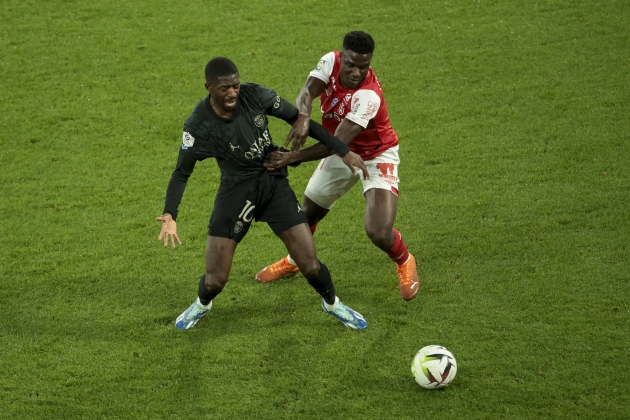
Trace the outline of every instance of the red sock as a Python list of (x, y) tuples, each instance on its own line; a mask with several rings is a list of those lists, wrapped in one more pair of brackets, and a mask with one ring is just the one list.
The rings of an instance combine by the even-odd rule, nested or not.
[(409, 253), (400, 233), (400, 232), (395, 229), (392, 229), (395, 235), (395, 240), (394, 244), (391, 249), (386, 252), (389, 257), (398, 265), (402, 265), (407, 261), (409, 257)]

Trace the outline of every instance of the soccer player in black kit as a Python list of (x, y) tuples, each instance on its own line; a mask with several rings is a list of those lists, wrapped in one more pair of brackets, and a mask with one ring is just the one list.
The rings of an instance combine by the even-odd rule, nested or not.
[[(298, 113), (296, 108), (267, 87), (250, 83), (241, 84), (237, 67), (226, 57), (216, 57), (208, 63), (205, 70), (207, 97), (200, 101), (185, 122), (182, 145), (180, 149), (176, 168), (168, 184), (164, 214), (156, 219), (163, 224), (158, 240), (163, 240), (165, 247), (170, 242), (175, 248), (175, 239), (181, 245), (176, 226), (177, 211), (188, 179), (192, 173), (196, 162), (211, 157), (215, 158), (220, 168), (221, 180), (210, 221), (205, 254), (206, 272), (200, 277), (197, 300), (176, 319), (175, 327), (184, 330), (192, 328), (200, 318), (211, 310), (213, 300), (222, 290), (227, 282), (236, 246), (246, 234), (253, 219), (267, 222), (276, 235), (282, 240), (308, 282), (322, 297), (322, 308), (350, 328), (363, 329), (368, 325), (362, 316), (339, 301), (328, 268), (317, 259), (313, 238), (302, 210), (295, 195), (288, 182), (286, 168), (269, 172), (263, 164), (278, 147), (272, 141), (268, 128), (268, 114), (292, 124), (297, 119)], [(346, 165), (355, 173), (358, 166), (367, 178), (367, 170), (360, 157), (352, 152), (345, 144), (330, 134), (320, 125), (311, 120), (309, 135), (339, 153)]]

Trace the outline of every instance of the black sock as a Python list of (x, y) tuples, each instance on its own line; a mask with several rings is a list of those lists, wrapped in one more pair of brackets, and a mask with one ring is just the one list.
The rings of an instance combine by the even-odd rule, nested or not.
[(320, 260), (320, 269), (316, 277), (312, 278), (307, 278), (308, 283), (317, 291), (328, 304), (334, 304), (336, 294), (334, 285), (328, 269)]
[(198, 290), (198, 296), (201, 304), (205, 306), (209, 304), (222, 290), (222, 289), (211, 291), (208, 290), (205, 285), (205, 272), (200, 279)]

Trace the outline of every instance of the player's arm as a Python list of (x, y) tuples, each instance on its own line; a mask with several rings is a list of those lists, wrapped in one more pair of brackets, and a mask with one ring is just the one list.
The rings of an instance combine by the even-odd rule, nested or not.
[(158, 240), (163, 240), (165, 246), (167, 246), (170, 240), (172, 247), (175, 247), (175, 239), (181, 246), (182, 243), (177, 233), (177, 227), (176, 220), (178, 213), (178, 207), (181, 202), (188, 180), (194, 169), (195, 164), (197, 160), (194, 154), (190, 150), (184, 149), (180, 149), (177, 165), (172, 175), (167, 188), (166, 197), (163, 215), (155, 219), (163, 224), (159, 235)]
[[(327, 156), (337, 152), (341, 156), (344, 163), (352, 172), (352, 173), (357, 176), (356, 167), (360, 168), (363, 173), (364, 179), (369, 179), (369, 175), (366, 167), (361, 157), (355, 153), (351, 151), (347, 145), (358, 133), (362, 129), (359, 125), (359, 130), (354, 134), (354, 129), (350, 128), (347, 132), (337, 130), (334, 137), (322, 126), (310, 119), (309, 130), (309, 136), (318, 140), (318, 149), (326, 150)], [(351, 136), (345, 142), (336, 135)], [(288, 154), (301, 152), (302, 151), (288, 152)], [(273, 155), (272, 153), (271, 162), (273, 165)], [(337, 144), (343, 145), (342, 149)], [(332, 144), (334, 148), (334, 152), (331, 148)], [(344, 153), (339, 151), (343, 149)], [(314, 158), (309, 160), (316, 160)]]
[[(347, 145), (364, 128), (350, 121), (343, 121), (338, 127), (334, 136), (330, 135), (322, 126), (310, 119), (309, 135), (320, 142), (303, 150), (284, 152), (272, 152), (269, 163), (263, 164), (270, 170), (275, 170), (288, 165), (294, 166), (302, 162), (316, 160), (332, 155), (336, 152), (340, 154), (344, 163), (350, 168), (352, 172), (356, 175), (356, 167), (360, 168), (363, 174), (364, 179), (369, 179), (369, 175), (364, 163), (360, 156), (349, 150)], [(330, 148), (328, 145), (332, 139), (342, 144), (347, 148), (349, 152), (344, 154)], [(319, 136), (326, 140), (320, 140)]]
[[(350, 152), (350, 148), (343, 142), (329, 133), (322, 125), (308, 118), (307, 125), (307, 135), (315, 139), (323, 144), (325, 149), (332, 149), (331, 153), (339, 153), (343, 158)], [(293, 126), (299, 117), (299, 114), (296, 108), (286, 100), (273, 93), (277, 96), (274, 103), (266, 109), (268, 114), (285, 121)]]
[(293, 151), (300, 149), (304, 144), (309, 132), (309, 123), (312, 110), (312, 104), (313, 100), (321, 95), (324, 91), (326, 87), (326, 82), (310, 75), (301, 90), (296, 100), (296, 106), (298, 110), (298, 118), (293, 124), (291, 129), (286, 139), (284, 147), (287, 148), (292, 142), (291, 149)]
[[(364, 163), (360, 156), (350, 150), (346, 143), (332, 135), (322, 126), (314, 121), (309, 119), (308, 128), (308, 135), (316, 139), (328, 155), (332, 154), (336, 152), (341, 156), (343, 161), (355, 175), (356, 173), (356, 167), (360, 168), (363, 173), (364, 179), (370, 179)], [(289, 123), (292, 124), (298, 119), (298, 113), (297, 109), (285, 100), (278, 96), (276, 101), (273, 106), (267, 109), (268, 113)], [(269, 163), (262, 163), (269, 170), (275, 170), (286, 166), (286, 163), (282, 164), (273, 161), (275, 152), (272, 152)]]
[[(352, 97), (353, 108), (346, 116), (338, 126), (335, 132), (335, 137), (348, 145), (362, 130), (366, 129), (369, 123), (377, 114), (380, 108), (381, 100), (379, 95), (374, 91), (370, 89), (362, 89), (355, 92)], [(289, 165), (294, 163), (315, 160), (331, 155), (333, 151), (327, 150), (325, 146), (321, 144), (316, 144), (312, 146), (298, 151), (291, 151), (285, 158)]]
[[(270, 162), (271, 165), (277, 165), (280, 167), (287, 165), (294, 165), (303, 162), (318, 160), (331, 155), (336, 152), (321, 141), (311, 146), (297, 151), (293, 151), (282, 153), (274, 153)], [(337, 128), (334, 136), (342, 142), (347, 145), (363, 130), (363, 127), (345, 118)]]

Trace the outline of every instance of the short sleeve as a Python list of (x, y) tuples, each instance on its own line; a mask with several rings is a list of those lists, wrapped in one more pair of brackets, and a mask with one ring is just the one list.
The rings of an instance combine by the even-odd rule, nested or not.
[(328, 84), (331, 75), (333, 70), (335, 59), (335, 52), (330, 52), (321, 58), (314, 70), (312, 70), (308, 75), (321, 80)]
[(380, 107), (381, 99), (375, 91), (362, 89), (355, 92), (351, 100), (351, 109), (345, 118), (365, 128), (366, 128), (370, 120), (375, 117)]

